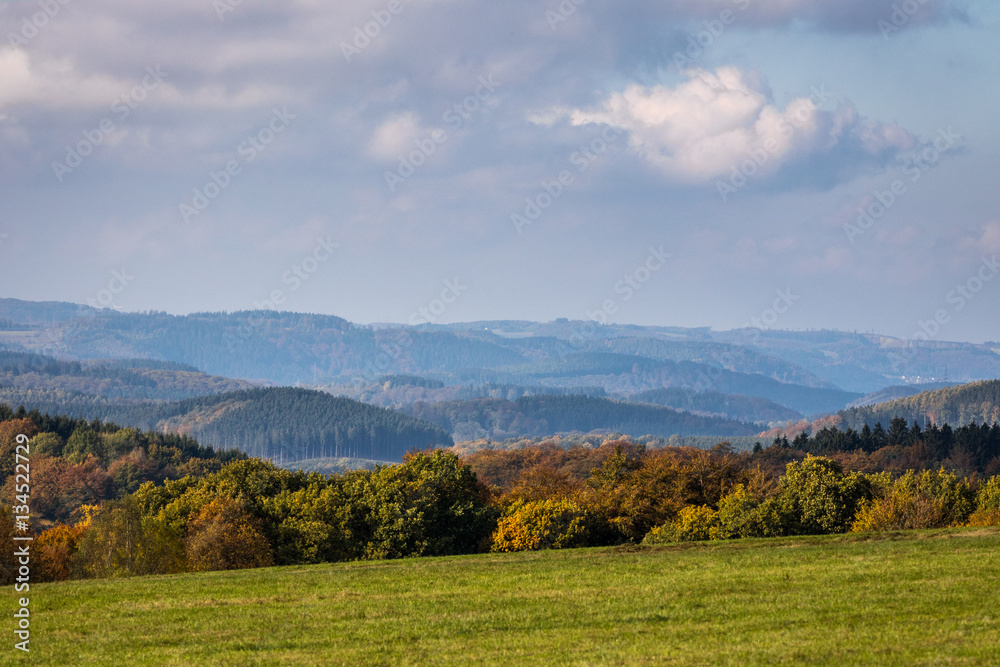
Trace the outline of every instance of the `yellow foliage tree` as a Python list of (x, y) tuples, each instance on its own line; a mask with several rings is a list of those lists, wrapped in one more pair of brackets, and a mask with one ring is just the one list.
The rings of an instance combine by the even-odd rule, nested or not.
[(587, 510), (575, 501), (567, 499), (553, 499), (529, 502), (518, 501), (509, 507), (500, 520), (492, 539), (492, 551), (497, 552), (508, 552), (579, 547), (585, 546), (589, 535), (588, 522), (590, 518)]
[(993, 526), (1000, 525), (1000, 474), (993, 477), (982, 485), (977, 495), (977, 502), (976, 511), (969, 517), (967, 525), (972, 526)]
[(651, 530), (644, 539), (643, 543), (649, 545), (686, 541), (703, 541), (720, 539), (720, 524), (718, 513), (710, 507), (703, 506), (688, 506), (681, 509), (674, 521), (662, 525)]

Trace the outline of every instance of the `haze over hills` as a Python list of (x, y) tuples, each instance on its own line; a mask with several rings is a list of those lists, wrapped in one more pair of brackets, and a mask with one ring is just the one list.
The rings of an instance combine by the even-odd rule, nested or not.
[[(876, 402), (921, 391), (922, 387), (887, 374), (900, 358), (929, 375), (938, 364), (952, 377), (1000, 374), (1000, 355), (989, 345), (934, 343), (903, 347), (901, 341), (839, 332), (714, 332), (709, 330), (608, 325), (560, 320), (551, 323), (495, 322), (409, 327), (398, 325), (359, 326), (335, 317), (280, 312), (210, 313), (176, 316), (159, 313), (123, 313), (59, 303), (34, 303), (0, 299), (0, 400), (8, 405), (190, 435), (209, 443), (283, 461), (330, 458), (398, 460), (407, 449), (464, 441), (577, 433), (617, 432), (633, 436), (682, 436), (743, 437), (833, 413), (846, 423), (891, 419), (895, 410), (909, 418), (990, 419), (993, 398), (976, 393), (976, 405), (964, 406), (969, 389), (934, 400), (918, 394), (912, 401), (847, 411), (854, 401)], [(873, 394), (844, 390), (832, 378), (846, 378), (852, 388), (877, 386)], [(297, 385), (301, 388), (252, 389), (253, 383)]]
[[(0, 317), (28, 330), (0, 332), (0, 346), (7, 350), (40, 352), (73, 359), (148, 357), (188, 364), (214, 375), (284, 384), (345, 383), (390, 374), (418, 374), (438, 379), (450, 385), (494, 382), (557, 387), (596, 386), (624, 395), (668, 386), (746, 394), (745, 379), (727, 376), (731, 388), (712, 386), (713, 368), (769, 380), (785, 385), (845, 391), (860, 396), (891, 385), (942, 381), (963, 382), (1000, 377), (1000, 345), (938, 342), (918, 343), (880, 336), (827, 331), (799, 332), (740, 330), (723, 332), (669, 327), (647, 327), (560, 320), (551, 323), (493, 322), (409, 327), (400, 325), (362, 326), (333, 316), (267, 311), (172, 316), (162, 313), (126, 313), (65, 304), (0, 299)], [(670, 364), (694, 364), (674, 378)], [(844, 404), (825, 406), (828, 411), (843, 408)], [(593, 361), (599, 357), (608, 362), (602, 367)]]
[[(751, 436), (773, 427), (843, 411), (857, 401), (876, 402), (923, 390), (909, 380), (936, 380), (933, 389), (955, 381), (1000, 378), (1000, 346), (941, 342), (915, 343), (871, 335), (837, 332), (733, 331), (633, 326), (562, 320), (546, 323), (503, 321), (440, 325), (357, 325), (333, 316), (267, 311), (176, 316), (160, 313), (126, 313), (64, 303), (0, 300), (0, 400), (10, 405), (192, 434), (216, 445), (293, 458), (354, 457), (393, 461), (411, 446), (486, 438), (537, 437), (559, 433), (620, 432), (635, 436)], [(390, 427), (340, 427), (321, 415), (326, 409), (351, 423), (386, 423)], [(296, 385), (299, 390), (249, 392), (254, 385)], [(310, 387), (344, 399), (306, 391)]]

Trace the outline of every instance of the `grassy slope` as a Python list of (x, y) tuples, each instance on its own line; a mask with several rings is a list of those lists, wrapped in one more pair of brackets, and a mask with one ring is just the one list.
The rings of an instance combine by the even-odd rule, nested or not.
[[(927, 531), (914, 533), (743, 541), (648, 549), (601, 549), (344, 564), (40, 585), (32, 589), (32, 651), (35, 664), (311, 664), (678, 664), (997, 664), (1000, 654), (1000, 528)], [(8, 647), (0, 661), (10, 661)]]

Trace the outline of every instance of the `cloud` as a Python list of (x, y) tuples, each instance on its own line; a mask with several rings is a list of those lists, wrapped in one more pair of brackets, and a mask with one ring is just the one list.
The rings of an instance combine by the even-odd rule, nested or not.
[[(670, 3), (662, 3), (662, 11), (676, 18), (703, 19), (716, 19), (722, 11), (730, 10), (744, 26), (761, 28), (780, 27), (794, 22), (815, 29), (861, 32), (879, 32), (879, 21), (892, 21), (894, 12), (903, 4), (907, 5), (905, 15), (907, 25), (935, 22), (966, 17), (967, 0), (912, 0), (904, 4), (899, 0), (676, 0)], [(910, 10), (911, 1), (914, 7)]]
[(915, 138), (900, 126), (864, 119), (847, 103), (832, 112), (818, 108), (829, 94), (815, 90), (813, 96), (794, 99), (783, 109), (775, 105), (762, 77), (735, 67), (724, 67), (714, 71), (692, 70), (685, 72), (687, 80), (675, 87), (629, 84), (623, 91), (610, 94), (596, 110), (577, 109), (568, 112), (571, 125), (603, 124), (627, 131), (631, 150), (674, 182), (697, 184), (728, 175), (744, 161), (753, 160), (759, 166), (753, 171), (762, 175), (773, 175), (790, 162), (832, 152), (847, 147), (854, 156), (879, 160), (915, 145)]
[(368, 156), (378, 161), (392, 162), (413, 150), (413, 141), (424, 137), (430, 132), (422, 128), (415, 114), (407, 112), (389, 118), (376, 128), (367, 149)]

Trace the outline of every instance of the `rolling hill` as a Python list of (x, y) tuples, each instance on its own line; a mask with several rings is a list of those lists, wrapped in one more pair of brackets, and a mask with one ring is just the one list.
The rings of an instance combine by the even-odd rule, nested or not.
[(680, 388), (666, 388), (646, 391), (629, 397), (633, 401), (643, 402), (711, 416), (718, 416), (736, 421), (769, 423), (802, 419), (803, 414), (762, 397), (725, 394), (713, 391), (703, 392)]
[(483, 438), (498, 439), (520, 436), (540, 436), (571, 432), (587, 433), (594, 431), (618, 432), (637, 437), (648, 435), (666, 437), (677, 435), (753, 436), (761, 430), (752, 424), (682, 412), (666, 407), (626, 402), (597, 397), (537, 395), (522, 397), (514, 401), (499, 399), (480, 399), (434, 403), (419, 402), (403, 410), (408, 414), (437, 425), (452, 433), (456, 441), (474, 440)]
[(438, 427), (394, 411), (311, 390), (282, 387), (244, 390), (169, 402), (155, 401), (115, 401), (76, 392), (0, 390), (0, 401), (14, 408), (21, 406), (52, 414), (114, 422), (124, 426), (182, 434), (221, 449), (237, 449), (251, 455), (283, 463), (302, 459), (347, 457), (381, 460), (400, 460), (408, 450), (437, 446), (450, 446), (454, 443), (448, 433)]
[(865, 424), (872, 426), (880, 422), (885, 427), (894, 417), (904, 418), (908, 423), (948, 425), (956, 427), (971, 423), (990, 424), (1000, 421), (1000, 380), (992, 380), (939, 389), (871, 406), (854, 408), (838, 412), (844, 428), (862, 429)]

